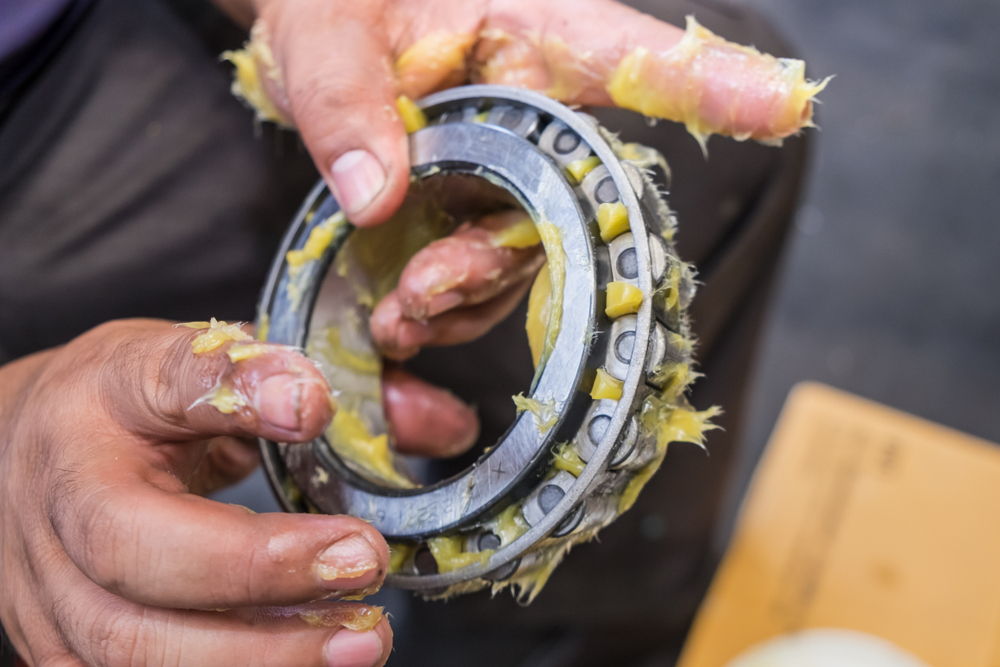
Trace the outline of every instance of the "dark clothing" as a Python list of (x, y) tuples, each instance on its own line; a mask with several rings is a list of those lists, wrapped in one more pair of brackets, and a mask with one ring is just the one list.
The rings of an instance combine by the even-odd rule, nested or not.
[[(283, 229), (317, 176), (295, 135), (255, 127), (251, 114), (229, 95), (229, 73), (216, 61), (220, 49), (237, 45), (241, 36), (225, 27), (215, 13), (188, 0), (169, 9), (156, 0), (98, 0), (61, 47), (0, 116), (0, 363), (63, 342), (105, 320), (142, 315), (184, 320), (253, 319), (254, 304)], [(698, 264), (703, 282), (692, 309), (704, 379), (697, 383), (691, 401), (698, 408), (720, 403), (727, 411), (708, 439), (709, 457), (693, 446), (675, 445), (634, 508), (601, 534), (601, 541), (576, 548), (532, 606), (519, 609), (508, 596), (472, 595), (443, 604), (412, 601), (420, 610), (398, 634), (396, 661), (407, 666), (466, 664), (492, 666), (669, 664), (717, 561), (712, 540), (739, 433), (741, 400), (772, 272), (791, 218), (804, 167), (805, 141), (797, 137), (778, 150), (714, 137), (707, 162), (695, 141), (679, 126), (665, 122), (651, 128), (634, 114), (602, 109), (596, 115), (625, 138), (659, 147), (674, 169), (670, 201), (680, 220), (679, 246), (682, 257)], [(502, 433), (510, 421), (510, 386), (529, 386), (510, 356), (526, 353), (522, 321), (511, 318), (488, 340), (447, 352), (424, 352), (410, 367), (480, 406), (484, 434)], [(739, 9), (689, 0), (650, 1), (637, 7), (681, 26), (687, 13), (721, 35), (784, 56), (788, 50), (761, 21)], [(480, 383), (478, 370), (489, 367), (489, 382)]]

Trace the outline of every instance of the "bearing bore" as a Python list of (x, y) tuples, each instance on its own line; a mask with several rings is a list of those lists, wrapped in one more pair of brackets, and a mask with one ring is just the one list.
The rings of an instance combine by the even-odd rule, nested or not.
[[(537, 93), (499, 86), (469, 86), (436, 93), (418, 103), (427, 125), (410, 134), (411, 204), (420, 207), (421, 189), (460, 207), (483, 199), (476, 183), (490, 183), (494, 203), (522, 206), (539, 228), (553, 274), (553, 311), (545, 327), (548, 341), (523, 410), (502, 438), (469, 469), (436, 484), (416, 487), (393, 459), (378, 465), (352, 458), (341, 445), (347, 428), (362, 428), (359, 442), (385, 447), (387, 429), (380, 401), (379, 360), (366, 323), (386, 276), (365, 270), (363, 234), (346, 222), (322, 181), (309, 195), (287, 233), (261, 298), (259, 327), (267, 341), (306, 348), (342, 397), (341, 408), (327, 435), (304, 445), (260, 441), (265, 469), (285, 510), (350, 514), (373, 523), (394, 547), (388, 585), (415, 590), (432, 597), (515, 583), (524, 599), (531, 600), (569, 547), (590, 538), (628, 508), (663, 459), (668, 441), (701, 442), (715, 409), (695, 413), (683, 395), (691, 379), (691, 344), (685, 311), (694, 293), (693, 268), (678, 259), (672, 242), (676, 221), (647, 172), (653, 165), (667, 166), (655, 151), (619, 141), (593, 120)], [(410, 252), (451, 230), (435, 217), (420, 236), (409, 238)]]

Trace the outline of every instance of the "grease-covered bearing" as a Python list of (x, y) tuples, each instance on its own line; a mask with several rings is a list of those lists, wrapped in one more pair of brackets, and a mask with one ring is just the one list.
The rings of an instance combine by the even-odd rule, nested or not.
[[(318, 362), (336, 392), (344, 392), (337, 419), (325, 437), (301, 445), (261, 441), (264, 466), (285, 509), (349, 514), (370, 521), (394, 546), (388, 584), (436, 596), (514, 583), (530, 601), (570, 546), (590, 537), (631, 506), (639, 490), (660, 464), (670, 440), (699, 442), (714, 410), (693, 412), (683, 396), (690, 379), (691, 347), (685, 309), (693, 294), (693, 270), (677, 258), (672, 243), (675, 220), (645, 170), (663, 161), (653, 150), (622, 143), (599, 127), (594, 119), (533, 92), (497, 86), (468, 86), (437, 93), (419, 102), (427, 123), (409, 136), (414, 187), (445, 177), (488, 182), (529, 213), (539, 227), (551, 263), (555, 253), (565, 258), (562, 280), (553, 279), (553, 304), (562, 303), (546, 324), (550, 338), (523, 410), (501, 439), (470, 468), (452, 478), (424, 487), (413, 486), (397, 462), (358, 465), (341, 446), (346, 430), (357, 429), (355, 442), (384, 448), (388, 436), (380, 401), (378, 357), (366, 326), (381, 281), (399, 277), (378, 268), (381, 252), (351, 239), (369, 232), (347, 224), (322, 182), (311, 193), (288, 231), (261, 298), (259, 327), (268, 341), (303, 347)], [(416, 241), (424, 243), (451, 230), (441, 225)], [(449, 198), (453, 187), (437, 190)]]

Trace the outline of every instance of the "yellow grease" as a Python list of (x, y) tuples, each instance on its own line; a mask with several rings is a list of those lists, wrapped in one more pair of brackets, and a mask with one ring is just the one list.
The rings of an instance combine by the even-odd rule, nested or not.
[(466, 59), (477, 38), (475, 34), (462, 34), (439, 31), (424, 36), (404, 51), (396, 61), (396, 69), (402, 91), (407, 94), (416, 97), (422, 96), (447, 84), (458, 85), (464, 77)]
[(413, 483), (394, 468), (392, 454), (389, 448), (388, 434), (373, 436), (355, 410), (341, 409), (336, 412), (333, 420), (326, 433), (331, 446), (337, 454), (382, 480), (400, 488), (413, 488)]
[(643, 296), (641, 290), (625, 282), (613, 281), (607, 284), (606, 305), (605, 312), (608, 317), (617, 318), (627, 314), (636, 313), (641, 305)]
[(686, 407), (674, 405), (661, 396), (653, 395), (644, 401), (640, 414), (640, 421), (646, 431), (655, 435), (655, 457), (631, 479), (620, 497), (618, 509), (619, 514), (625, 512), (633, 506), (641, 490), (662, 464), (669, 442), (688, 442), (704, 447), (704, 432), (718, 427), (710, 423), (710, 419), (722, 413), (717, 405), (703, 411), (695, 411)]
[(667, 274), (657, 287), (654, 293), (654, 303), (659, 305), (665, 310), (669, 311), (674, 309), (679, 305), (680, 293), (680, 285), (682, 274), (682, 270), (678, 263), (672, 262), (669, 268)]
[(479, 123), (485, 123), (489, 116), (489, 111), (484, 111), (475, 115), (472, 122)]
[(582, 182), (585, 176), (598, 166), (602, 165), (600, 159), (596, 156), (590, 156), (586, 158), (575, 160), (569, 164), (566, 168), (567, 173), (578, 183)]
[(388, 543), (390, 554), (388, 571), (389, 575), (398, 572), (404, 563), (412, 549), (410, 545), (399, 543)]
[(383, 614), (382, 608), (377, 606), (361, 605), (336, 605), (322, 610), (299, 612), (299, 617), (309, 626), (315, 628), (325, 628), (340, 627), (357, 632), (365, 632), (373, 630), (381, 619)]
[(537, 427), (542, 434), (547, 433), (555, 425), (558, 420), (558, 415), (555, 407), (555, 403), (554, 399), (550, 398), (546, 402), (542, 402), (530, 397), (526, 397), (521, 392), (512, 398), (517, 409), (516, 412), (519, 415), (524, 412), (529, 412), (534, 416)]
[(594, 400), (609, 399), (617, 401), (621, 398), (623, 389), (623, 381), (620, 381), (610, 375), (603, 369), (598, 369), (590, 395)]
[(410, 98), (405, 95), (401, 95), (396, 99), (397, 108), (407, 133), (410, 134), (419, 130), (427, 126), (427, 119), (424, 113)]
[(203, 403), (213, 406), (220, 412), (224, 414), (232, 414), (240, 407), (244, 407), (249, 404), (244, 397), (230, 388), (221, 385), (212, 389), (199, 399), (192, 407)]
[(623, 233), (629, 231), (629, 220), (627, 210), (624, 204), (619, 201), (612, 203), (602, 203), (599, 207), (597, 213), (597, 220), (602, 240), (607, 243)]
[(348, 369), (358, 374), (373, 375), (380, 373), (382, 366), (380, 358), (375, 354), (369, 351), (356, 351), (348, 348), (342, 344), (340, 327), (328, 327), (325, 336), (329, 347), (322, 351), (332, 365)]
[[(565, 281), (566, 257), (562, 243), (560, 229), (550, 222), (543, 221), (537, 223), (536, 227), (541, 238), (547, 257), (546, 269), (550, 288), (547, 294), (539, 293), (537, 298), (544, 299), (546, 305), (538, 307), (538, 314), (547, 309), (549, 315), (546, 319), (544, 340), (536, 367), (543, 367), (554, 346), (560, 332), (563, 306), (563, 296)], [(529, 297), (529, 315), (531, 311), (531, 297)], [(533, 286), (531, 296), (535, 296)], [(529, 343), (531, 333), (529, 329)]]
[(535, 368), (539, 367), (543, 351), (545, 347), (545, 330), (550, 319), (551, 293), (551, 283), (549, 270), (547, 262), (541, 269), (530, 290), (526, 323), (526, 330), (533, 363)]
[[(687, 129), (699, 142), (704, 150), (708, 136), (713, 133), (729, 134), (740, 140), (751, 138), (765, 141), (779, 139), (811, 125), (811, 100), (826, 87), (829, 79), (814, 83), (805, 79), (805, 64), (802, 60), (778, 59), (752, 48), (729, 42), (701, 26), (692, 16), (688, 16), (685, 34), (678, 44), (664, 53), (654, 53), (643, 47), (638, 47), (620, 61), (606, 89), (617, 106), (637, 111), (645, 115), (684, 123)], [(743, 66), (749, 61), (761, 63), (771, 69), (771, 85), (784, 93), (784, 106), (767, 127), (750, 132), (738, 133), (731, 127), (712, 124), (701, 115), (702, 95), (708, 83), (703, 73), (709, 58), (730, 60), (735, 68)], [(666, 89), (663, 82), (672, 76), (678, 79), (673, 89)]]
[(256, 357), (269, 351), (269, 347), (260, 343), (249, 343), (245, 344), (234, 344), (227, 350), (227, 354), (232, 362), (242, 361)]
[(654, 384), (662, 387), (661, 394), (666, 398), (677, 399), (690, 383), (702, 375), (693, 371), (689, 363), (668, 363), (655, 368), (652, 380)]
[(587, 464), (581, 458), (572, 444), (567, 442), (560, 444), (555, 453), (554, 467), (559, 470), (565, 470), (577, 478), (583, 471)]
[(484, 526), (499, 537), (503, 546), (507, 546), (523, 535), (529, 530), (530, 526), (524, 518), (521, 503), (513, 503)]
[(270, 121), (287, 128), (293, 128), (294, 124), (277, 107), (271, 99), (261, 79), (261, 72), (279, 88), (283, 88), (282, 73), (276, 64), (267, 40), (263, 24), (259, 20), (250, 31), (251, 38), (240, 50), (223, 52), (221, 58), (230, 62), (235, 66), (234, 77), (231, 86), (231, 94), (245, 101), (254, 110), (258, 121)]
[[(208, 330), (195, 338), (192, 342), (193, 353), (199, 354), (211, 351), (230, 341), (236, 341), (251, 340), (250, 336), (243, 331), (239, 324), (232, 324), (212, 318), (208, 325)], [(182, 324), (188, 328), (204, 329), (204, 322)]]
[(266, 342), (269, 332), (270, 318), (268, 313), (261, 313), (258, 319), (258, 324), (256, 328), (255, 337), (262, 342)]
[(494, 552), (493, 550), (485, 550), (477, 553), (463, 552), (462, 547), (464, 540), (458, 536), (442, 536), (428, 539), (427, 544), (437, 563), (439, 573), (446, 573), (476, 564), (483, 564), (487, 562)]
[(333, 240), (337, 230), (346, 220), (343, 212), (337, 212), (312, 230), (301, 250), (293, 249), (286, 252), (286, 261), (293, 271), (300, 268), (310, 262), (320, 259)]
[(497, 231), (490, 232), (490, 242), (493, 247), (507, 247), (521, 249), (532, 247), (541, 243), (541, 238), (532, 218), (526, 216), (514, 224)]

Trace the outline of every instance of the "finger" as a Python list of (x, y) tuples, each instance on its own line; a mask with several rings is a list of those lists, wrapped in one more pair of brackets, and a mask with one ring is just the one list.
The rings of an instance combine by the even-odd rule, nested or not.
[(433, 386), (397, 367), (387, 366), (383, 372), (383, 403), (388, 421), (391, 425), (397, 450), (406, 454), (440, 457), (455, 456), (467, 450), (478, 439), (479, 423), (475, 411), (447, 390)]
[(261, 608), (225, 611), (187, 611), (153, 608), (127, 602), (83, 582), (71, 587), (73, 604), (67, 604), (65, 595), (54, 606), (55, 623), (71, 651), (85, 663), (97, 667), (130, 667), (137, 664), (213, 667), (220, 665), (258, 665), (262, 667), (362, 667), (384, 665), (392, 646), (392, 631), (380, 608), (361, 604), (331, 603), (284, 608)]
[(451, 0), (423, 0), (418, 3), (398, 3), (393, 7), (392, 20), (388, 23), (393, 31), (391, 39), (397, 58), (395, 66), (401, 92), (414, 100), (437, 90), (466, 83), (468, 76), (468, 63), (482, 23), (486, 2), (478, 0), (472, 2), (456, 3)]
[(159, 321), (133, 320), (115, 322), (95, 329), (71, 343), (85, 351), (97, 347), (105, 360), (98, 380), (103, 403), (119, 424), (134, 433), (163, 440), (190, 441), (213, 436), (262, 437), (284, 442), (309, 440), (319, 436), (333, 417), (329, 388), (319, 370), (301, 353), (289, 347), (240, 339), (241, 331), (232, 325), (195, 323), (195, 329)]
[(396, 290), (386, 296), (372, 315), (370, 326), (374, 340), (386, 357), (397, 360), (404, 360), (416, 354), (421, 347), (452, 345), (473, 341), (483, 335), (512, 312), (532, 284), (530, 278), (508, 288), (504, 293), (485, 303), (452, 310), (423, 322), (404, 317)]
[(771, 140), (787, 136), (810, 124), (813, 98), (824, 86), (805, 81), (802, 61), (783, 60), (725, 41), (690, 20), (686, 31), (609, 0), (566, 0), (534, 4), (528, 13), (518, 0), (499, 0), (491, 4), (490, 14), (476, 53), (481, 81), (541, 89), (564, 102), (591, 105), (616, 105), (652, 116), (686, 123), (690, 131), (702, 140), (712, 131), (740, 138)]
[(198, 466), (187, 481), (189, 493), (206, 496), (243, 480), (255, 470), (259, 464), (258, 446), (255, 441), (225, 436), (212, 439), (208, 444), (206, 451)]
[(448, 237), (433, 242), (412, 257), (401, 275), (397, 291), (403, 315), (412, 319), (424, 320), (455, 308), (483, 303), (495, 297), (513, 285), (536, 273), (544, 261), (541, 241), (529, 216), (522, 211), (506, 211), (485, 217), (471, 224), (465, 224)]
[(103, 443), (99, 451), (90, 452), (88, 460), (76, 462), (76, 471), (64, 485), (87, 491), (52, 498), (48, 513), (61, 544), (76, 566), (100, 587), (133, 601), (160, 607), (214, 609), (261, 605), (286, 605), (378, 589), (388, 566), (388, 547), (378, 532), (367, 522), (347, 516), (272, 513), (256, 515), (241, 507), (220, 503), (188, 494), (170, 492), (176, 488), (165, 474), (125, 462), (125, 455), (111, 443)]
[(317, 166), (349, 219), (358, 226), (369, 226), (387, 219), (402, 202), (409, 183), (408, 147), (406, 133), (396, 108), (397, 90), (380, 3), (338, 3), (335, 13), (327, 0), (302, 0), (294, 11), (282, 11), (281, 3), (269, 3), (262, 13), (283, 78), (291, 114)]

